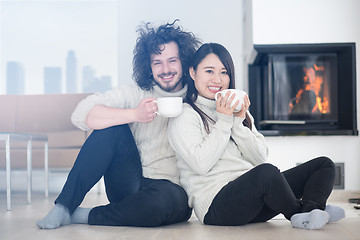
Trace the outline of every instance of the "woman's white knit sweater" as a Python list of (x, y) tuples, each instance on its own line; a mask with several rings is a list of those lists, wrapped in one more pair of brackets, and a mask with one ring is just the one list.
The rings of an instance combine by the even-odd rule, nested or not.
[(243, 119), (233, 116), (229, 116), (216, 112), (216, 102), (199, 96), (195, 104), (217, 123), (213, 124), (209, 123), (210, 134), (207, 133), (199, 114), (189, 104), (184, 104), (184, 109), (182, 114), (178, 117), (170, 120), (169, 125), (169, 140), (176, 153), (178, 161), (177, 163), (180, 171), (180, 180), (181, 184), (185, 189), (189, 197), (189, 205), (194, 208), (195, 213), (199, 220), (203, 222), (206, 214), (216, 194), (229, 182), (234, 180), (247, 171), (255, 166), (265, 162), (267, 158), (268, 150), (264, 138), (255, 128), (254, 123), (252, 130), (242, 125)]
[[(142, 163), (144, 177), (156, 179), (167, 179), (175, 183), (179, 184), (179, 175), (176, 163), (175, 154), (168, 141), (167, 132), (169, 118), (162, 117), (158, 115), (151, 123), (141, 123), (135, 122), (129, 124), (139, 151)], [(157, 86), (149, 91), (142, 90), (135, 84), (130, 86), (122, 86), (108, 91), (102, 94), (97, 93), (89, 96), (80, 102), (72, 115), (71, 119), (74, 125), (81, 129), (86, 131), (91, 129), (87, 126), (86, 121), (88, 115), (91, 109), (96, 105), (104, 105), (109, 107), (127, 109), (132, 108), (136, 108), (142, 99), (148, 97), (162, 97), (179, 96), (183, 97), (187, 91), (187, 87), (175, 93), (171, 93), (164, 91)]]

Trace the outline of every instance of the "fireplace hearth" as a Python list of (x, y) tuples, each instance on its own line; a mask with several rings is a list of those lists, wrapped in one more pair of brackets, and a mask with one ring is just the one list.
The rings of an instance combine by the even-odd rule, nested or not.
[(249, 96), (251, 100), (250, 110), (254, 117), (256, 128), (265, 135), (279, 136), (284, 135), (358, 135), (356, 108), (356, 76), (355, 43), (324, 43), (322, 44), (290, 44), (268, 45), (255, 45), (256, 56), (253, 63), (249, 65)]

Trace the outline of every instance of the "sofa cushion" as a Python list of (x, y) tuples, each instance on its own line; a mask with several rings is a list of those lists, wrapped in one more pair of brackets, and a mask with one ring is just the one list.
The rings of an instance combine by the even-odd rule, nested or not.
[[(0, 95), (0, 108), (4, 117), (0, 118), (0, 132), (17, 132), (24, 133), (45, 134), (48, 136), (49, 156), (49, 168), (65, 167), (70, 168), (89, 133), (83, 131), (75, 127), (71, 122), (71, 115), (79, 102), (90, 94), (50, 94), (48, 95)], [(26, 143), (22, 142), (11, 142), (11, 163), (12, 167), (17, 168), (26, 167)], [(43, 143), (39, 142), (33, 142), (33, 167), (42, 167), (44, 157)], [(4, 167), (5, 163), (5, 144), (2, 140), (0, 143), (0, 168)]]

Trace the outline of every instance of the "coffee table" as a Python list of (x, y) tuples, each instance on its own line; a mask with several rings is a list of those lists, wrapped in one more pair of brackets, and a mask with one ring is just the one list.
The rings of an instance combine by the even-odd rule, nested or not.
[(48, 198), (48, 135), (26, 133), (10, 132), (0, 132), (0, 141), (5, 141), (6, 168), (6, 176), (7, 188), (6, 186), (7, 194), (7, 210), (11, 212), (11, 153), (10, 155), (11, 147), (11, 142), (19, 142), (17, 141), (27, 142), (27, 149), (26, 147), (27, 153), (27, 203), (31, 205), (32, 183), (32, 142), (36, 141), (44, 143), (44, 161), (45, 183), (45, 197)]

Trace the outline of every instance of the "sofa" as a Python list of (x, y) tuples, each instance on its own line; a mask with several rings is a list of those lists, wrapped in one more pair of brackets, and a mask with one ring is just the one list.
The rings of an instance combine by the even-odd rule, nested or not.
[[(75, 127), (71, 122), (71, 115), (78, 103), (90, 94), (61, 94), (27, 95), (0, 95), (0, 109), (1, 113), (0, 122), (0, 132), (17, 132), (24, 133), (45, 134), (48, 136), (49, 158), (49, 169), (67, 169), (71, 168), (81, 147), (88, 136), (89, 132), (85, 132)], [(11, 145), (11, 169), (26, 168), (26, 142), (13, 142)], [(33, 142), (32, 165), (34, 169), (44, 167), (44, 154), (43, 143)], [(5, 168), (5, 144), (2, 140), (0, 143), (0, 169)]]

